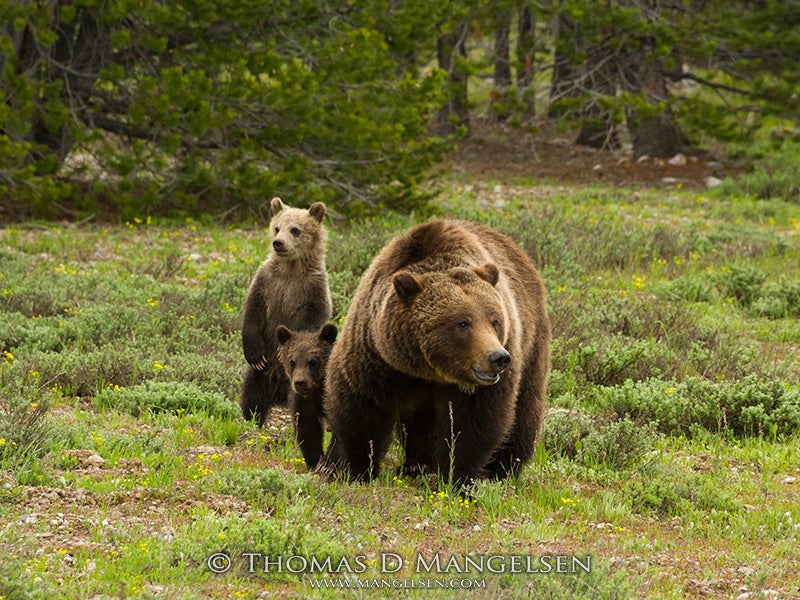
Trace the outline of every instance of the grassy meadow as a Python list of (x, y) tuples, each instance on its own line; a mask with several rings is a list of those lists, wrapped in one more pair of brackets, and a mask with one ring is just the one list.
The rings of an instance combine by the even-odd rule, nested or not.
[[(438, 203), (442, 215), (477, 220), (509, 234), (532, 256), (545, 279), (554, 334), (548, 413), (535, 458), (515, 481), (481, 482), (468, 502), (434, 478), (398, 478), (395, 447), (379, 479), (368, 485), (325, 481), (306, 471), (285, 412), (277, 411), (262, 431), (242, 420), (236, 401), (245, 365), (240, 346), (241, 311), (250, 278), (268, 251), (265, 223), (223, 226), (209, 220), (164, 221), (142, 217), (120, 225), (28, 223), (0, 228), (0, 588), (0, 598), (335, 598), (343, 591), (312, 587), (324, 579), (397, 580), (392, 589), (352, 589), (346, 597), (595, 598), (798, 598), (800, 512), (800, 204), (679, 189), (557, 188), (527, 180), (481, 181), (451, 176)], [(328, 268), (337, 318), (342, 323), (360, 275), (387, 239), (415, 223), (413, 216), (350, 223), (329, 219)], [(591, 573), (419, 572), (414, 560), (502, 555), (591, 557)], [(292, 557), (331, 557), (334, 569), (344, 559), (356, 573), (313, 574)], [(381, 553), (404, 557), (402, 570), (381, 573)], [(435, 580), (460, 588), (419, 589)]]

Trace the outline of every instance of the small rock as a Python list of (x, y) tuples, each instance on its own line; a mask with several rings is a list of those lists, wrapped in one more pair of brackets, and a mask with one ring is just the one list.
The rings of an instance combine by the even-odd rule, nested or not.
[(203, 445), (199, 446), (192, 447), (188, 450), (192, 454), (199, 454), (210, 455), (219, 454), (223, 453), (226, 449), (213, 446)]
[(664, 183), (669, 184), (674, 184), (678, 183), (679, 179), (672, 177), (665, 177), (660, 180)]
[(781, 483), (788, 484), (793, 484), (797, 481), (797, 477), (791, 476), (784, 478)]
[(709, 168), (717, 170), (718, 169), (722, 169), (724, 165), (720, 162), (718, 161), (709, 161), (706, 163)]
[(82, 468), (102, 468), (105, 462), (105, 460), (96, 452), (92, 450), (80, 449), (75, 449), (73, 450), (66, 450), (62, 453), (66, 456), (73, 456), (78, 464)]
[(705, 185), (709, 189), (713, 189), (723, 184), (722, 180), (716, 177), (712, 176), (707, 176), (704, 180)]
[(166, 588), (164, 585), (147, 583), (144, 587), (145, 590), (151, 594), (155, 595), (159, 595), (163, 593)]
[(678, 153), (668, 160), (668, 164), (675, 166), (685, 166), (687, 162), (686, 156), (681, 153)]
[(651, 159), (648, 155), (644, 154), (643, 154), (636, 159), (636, 163), (639, 164), (646, 162)]
[(598, 163), (593, 166), (592, 170), (597, 171), (601, 171), (603, 168), (602, 164)]
[(105, 465), (105, 460), (100, 455), (96, 453), (88, 456), (84, 459), (83, 463), (86, 467), (93, 468), (101, 468)]
[(174, 529), (170, 526), (166, 525), (161, 528), (159, 533), (159, 537), (164, 540), (168, 542), (172, 541), (174, 537)]

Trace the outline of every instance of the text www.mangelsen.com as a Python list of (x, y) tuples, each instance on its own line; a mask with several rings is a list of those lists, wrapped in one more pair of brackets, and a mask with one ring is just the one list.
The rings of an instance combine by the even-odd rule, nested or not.
[(399, 578), (395, 579), (383, 578), (343, 578), (309, 578), (308, 582), (313, 589), (486, 589), (485, 579), (435, 578)]

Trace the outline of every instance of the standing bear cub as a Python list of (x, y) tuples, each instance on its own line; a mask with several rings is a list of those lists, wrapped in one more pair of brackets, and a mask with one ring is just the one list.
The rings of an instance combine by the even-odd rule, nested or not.
[(248, 292), (243, 315), (242, 340), (244, 353), (248, 366), (243, 383), (240, 402), (244, 417), (256, 421), (259, 426), (264, 424), (272, 406), (286, 403), (289, 391), (289, 382), (277, 357), (276, 329), (280, 324), (295, 330), (317, 330), (331, 319), (332, 307), (325, 264), (326, 232), (323, 223), (326, 207), (317, 201), (306, 210), (288, 207), (277, 197), (271, 200), (272, 219), (270, 223), (271, 253), (255, 274)]
[(329, 356), (338, 333), (336, 326), (330, 323), (325, 325), (318, 331), (309, 331), (295, 332), (281, 325), (277, 329), (276, 333), (279, 345), (278, 358), (290, 382), (289, 407), (296, 438), (308, 469), (315, 469), (322, 455), (324, 418), (323, 403), (325, 372)]
[(396, 423), (404, 434), (406, 473), (432, 468), (459, 487), (481, 477), (500, 477), (512, 474), (531, 458), (545, 407), (545, 393), (550, 364), (551, 327), (546, 310), (544, 286), (530, 259), (511, 239), (481, 224), (458, 221), (434, 221), (414, 228), (390, 241), (374, 260), (359, 283), (343, 329), (328, 361), (325, 408), (333, 437), (325, 467), (343, 471), (356, 480), (374, 478), (391, 440)]

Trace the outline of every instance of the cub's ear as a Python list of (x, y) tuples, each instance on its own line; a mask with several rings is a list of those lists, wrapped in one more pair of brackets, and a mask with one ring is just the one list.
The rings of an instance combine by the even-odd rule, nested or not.
[(276, 215), (286, 208), (282, 201), (279, 197), (274, 197), (271, 201), (271, 208), (272, 216)]
[(336, 326), (330, 323), (323, 326), (319, 334), (319, 339), (322, 341), (332, 345), (335, 341), (338, 334), (338, 330)]
[(279, 344), (283, 345), (293, 337), (294, 333), (289, 329), (283, 325), (279, 325), (276, 329), (276, 336), (279, 342)]
[(315, 202), (309, 207), (308, 211), (311, 216), (317, 221), (321, 223), (322, 222), (326, 212), (326, 206), (321, 202)]
[(400, 271), (395, 274), (393, 278), (393, 284), (397, 294), (404, 301), (410, 301), (422, 290), (421, 285), (419, 280), (412, 274), (405, 271)]
[(487, 263), (472, 270), (482, 279), (494, 286), (496, 285), (499, 279), (499, 271), (496, 265), (492, 263)]

